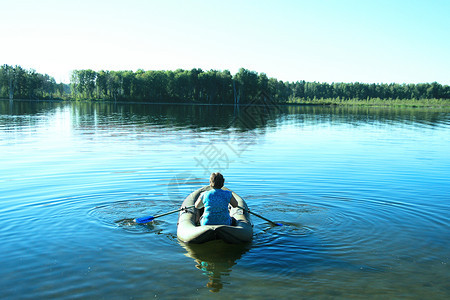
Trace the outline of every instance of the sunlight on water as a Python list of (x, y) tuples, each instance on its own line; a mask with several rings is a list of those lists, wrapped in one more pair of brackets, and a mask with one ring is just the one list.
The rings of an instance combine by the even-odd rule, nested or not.
[[(130, 105), (80, 103), (74, 104), (0, 101), (0, 166), (1, 255), (1, 288), (4, 299), (35, 298), (210, 298), (213, 292), (215, 298), (358, 298), (375, 297), (428, 299), (449, 297), (449, 260), (450, 114), (444, 110), (430, 109), (357, 108), (335, 107), (280, 107), (275, 112), (265, 111), (253, 119), (256, 112), (244, 114), (229, 107)], [(159, 214), (177, 209), (189, 193), (207, 184), (210, 171), (223, 171), (226, 185), (244, 198), (252, 211), (285, 226), (273, 226), (253, 215), (254, 239), (249, 245), (227, 245), (220, 241), (199, 245), (180, 243), (176, 237), (177, 214), (169, 215), (144, 225), (135, 224), (134, 218)]]

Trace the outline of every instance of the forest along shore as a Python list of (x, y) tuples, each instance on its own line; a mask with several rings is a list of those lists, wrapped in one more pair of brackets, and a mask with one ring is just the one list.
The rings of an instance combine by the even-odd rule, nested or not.
[(152, 103), (237, 105), (246, 104), (276, 105), (285, 104), (347, 105), (404, 106), (450, 106), (450, 86), (437, 83), (402, 84), (394, 83), (326, 83), (299, 81), (293, 82), (285, 82), (269, 77), (264, 73), (259, 73), (242, 68), (234, 76), (227, 70), (222, 71), (214, 70), (204, 71), (200, 69), (168, 71), (110, 71), (76, 70), (72, 72), (71, 84), (57, 83), (53, 77), (17, 66), (2, 65), (0, 69), (0, 98), (12, 100), (18, 99), (33, 100), (77, 100), (100, 101), (119, 101), (129, 103)]

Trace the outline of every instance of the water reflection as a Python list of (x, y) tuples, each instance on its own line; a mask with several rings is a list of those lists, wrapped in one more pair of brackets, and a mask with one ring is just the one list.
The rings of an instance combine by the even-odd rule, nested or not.
[(185, 255), (195, 260), (196, 266), (203, 274), (207, 276), (209, 281), (207, 282), (206, 287), (210, 289), (211, 292), (219, 292), (223, 287), (223, 285), (228, 283), (226, 278), (231, 273), (231, 269), (244, 254), (249, 251), (251, 244), (228, 244), (220, 240), (216, 240), (203, 244), (188, 244), (181, 242), (178, 243), (188, 252)]
[[(132, 124), (137, 125), (157, 125), (165, 127), (196, 130), (222, 130), (233, 129), (239, 131), (247, 131), (257, 129), (264, 131), (267, 127), (273, 127), (290, 120), (298, 124), (346, 123), (356, 125), (378, 123), (388, 124), (397, 123), (404, 123), (430, 127), (442, 125), (448, 125), (448, 116), (449, 108), (366, 107), (349, 106), (278, 106), (271, 108), (254, 106), (237, 108), (233, 106), (183, 105), (148, 104), (123, 104), (88, 102), (66, 102), (0, 101), (0, 115), (8, 114), (12, 116), (48, 115), (62, 110), (70, 112), (74, 127), (110, 126), (115, 127)], [(10, 120), (0, 118), (0, 125)]]
[(287, 106), (286, 111), (286, 116), (293, 118), (298, 122), (309, 124), (331, 123), (336, 124), (342, 123), (357, 126), (369, 124), (383, 124), (388, 125), (403, 124), (419, 126), (423, 125), (428, 126), (438, 126), (442, 124), (449, 125), (448, 115), (450, 108), (446, 107), (433, 108), (433, 107), (420, 108), (410, 107), (375, 107), (353, 106)]
[[(449, 113), (435, 109), (287, 106), (273, 114), (268, 112), (254, 123), (241, 120), (242, 125), (227, 127), (236, 115), (245, 118), (244, 110), (224, 107), (33, 102), (0, 101), (0, 167), (2, 244), (0, 258), (3, 264), (0, 270), (2, 296), (7, 299), (30, 293), (39, 298), (187, 298), (206, 298), (210, 291), (220, 291), (220, 298), (290, 298), (300, 294), (304, 297), (402, 298), (449, 298), (448, 280), (449, 218)], [(185, 196), (202, 184), (206, 178), (195, 160), (211, 141), (221, 150), (228, 135), (241, 142), (255, 142), (254, 146), (233, 148), (243, 155), (235, 159), (226, 173), (234, 190), (239, 190), (258, 214), (292, 225), (267, 229), (268, 224), (255, 218), (255, 235), (251, 246), (228, 245), (218, 242), (202, 245), (176, 245), (176, 215), (168, 216), (143, 227), (114, 221), (175, 210)], [(186, 274), (200, 277), (200, 290), (187, 279)], [(180, 265), (180, 251), (192, 258)], [(255, 111), (248, 110), (247, 118), (253, 118)]]

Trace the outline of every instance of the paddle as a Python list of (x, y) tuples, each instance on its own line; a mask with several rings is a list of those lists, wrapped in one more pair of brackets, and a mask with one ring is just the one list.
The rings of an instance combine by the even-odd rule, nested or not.
[(276, 226), (283, 226), (283, 224), (274, 222), (264, 217), (249, 210), (242, 207), (238, 206), (238, 208), (243, 209), (245, 211), (258, 217)]
[(143, 224), (148, 223), (152, 221), (157, 218), (168, 215), (174, 213), (184, 210), (186, 210), (194, 207), (194, 205), (187, 207), (183, 207), (179, 209), (175, 210), (169, 212), (154, 216), (149, 216), (138, 218), (137, 217), (134, 221), (139, 224)]

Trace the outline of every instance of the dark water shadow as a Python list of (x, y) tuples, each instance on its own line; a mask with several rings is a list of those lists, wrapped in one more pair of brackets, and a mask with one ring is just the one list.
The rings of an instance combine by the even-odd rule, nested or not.
[(220, 240), (214, 240), (216, 241), (211, 241), (204, 244), (187, 244), (179, 241), (179, 244), (187, 251), (186, 256), (194, 259), (196, 268), (200, 270), (205, 275), (209, 278), (206, 287), (210, 289), (211, 292), (218, 292), (223, 288), (224, 284), (229, 284), (226, 278), (231, 273), (231, 269), (243, 255), (249, 251), (251, 247), (251, 243), (241, 244), (228, 244)]

